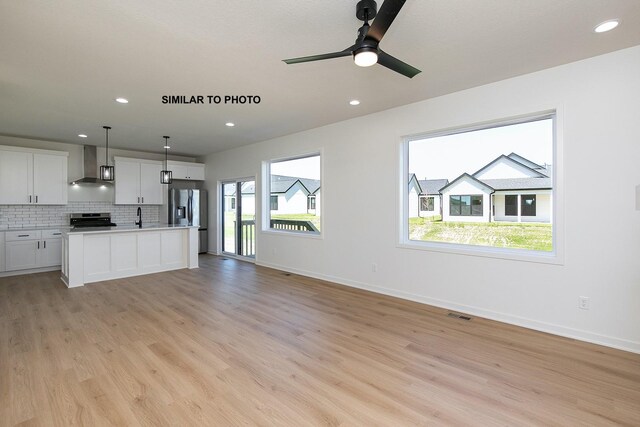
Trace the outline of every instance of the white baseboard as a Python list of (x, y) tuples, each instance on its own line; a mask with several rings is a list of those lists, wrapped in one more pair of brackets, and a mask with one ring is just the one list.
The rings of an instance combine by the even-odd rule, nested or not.
[(56, 271), (56, 270), (60, 271), (62, 266), (54, 266), (52, 267), (46, 267), (33, 269), (17, 270), (10, 271), (0, 272), (0, 277), (7, 277), (21, 275), (38, 273), (45, 272)]
[(332, 282), (338, 284), (421, 303), (442, 308), (514, 325), (538, 331), (618, 349), (640, 354), (640, 342), (632, 341), (598, 334), (582, 330), (566, 327), (508, 314), (496, 312), (477, 307), (459, 304), (452, 302), (376, 286), (365, 283), (293, 268), (272, 263), (256, 261), (256, 265), (272, 268), (318, 279)]

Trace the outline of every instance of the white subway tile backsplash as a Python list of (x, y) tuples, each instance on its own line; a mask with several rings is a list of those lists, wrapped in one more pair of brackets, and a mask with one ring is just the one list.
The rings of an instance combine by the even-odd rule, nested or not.
[[(100, 212), (110, 212), (114, 223), (121, 225), (133, 224), (136, 219), (137, 206), (131, 205), (115, 205), (109, 202), (70, 202), (66, 205), (56, 206), (22, 205), (0, 205), (0, 228), (15, 227), (69, 225), (69, 213)], [(142, 206), (143, 220), (147, 223), (153, 223), (160, 222), (162, 208), (161, 206)]]

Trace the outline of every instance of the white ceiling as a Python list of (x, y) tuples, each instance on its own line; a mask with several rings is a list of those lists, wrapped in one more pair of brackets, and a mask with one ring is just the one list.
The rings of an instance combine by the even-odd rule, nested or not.
[[(280, 136), (640, 44), (640, 0), (408, 0), (380, 45), (387, 52), (423, 71), (412, 80), (379, 66), (359, 68), (348, 57), (305, 64), (285, 65), (281, 59), (338, 51), (352, 45), (361, 22), (355, 18), (355, 0), (190, 0), (172, 1), (132, 0), (0, 0), (0, 134), (81, 144), (104, 145), (103, 124), (111, 125), (110, 143), (115, 147), (146, 151), (162, 151), (162, 135), (170, 135), (175, 154), (201, 155)], [(259, 95), (262, 103), (256, 105), (162, 105), (162, 95)], [(610, 33), (594, 34), (594, 25), (611, 18), (619, 18), (622, 24)], [(120, 95), (131, 101), (125, 106), (113, 101)], [(347, 102), (355, 97), (363, 102), (352, 108)], [(237, 123), (233, 129), (224, 125), (227, 120)], [(86, 140), (76, 137), (79, 132), (90, 135)]]

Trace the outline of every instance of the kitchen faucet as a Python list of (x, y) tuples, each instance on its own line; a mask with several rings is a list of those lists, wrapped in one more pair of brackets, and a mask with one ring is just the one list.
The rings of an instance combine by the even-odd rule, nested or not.
[(142, 214), (141, 207), (138, 207), (137, 210), (137, 217), (140, 219), (133, 224), (138, 225), (139, 228), (142, 228)]

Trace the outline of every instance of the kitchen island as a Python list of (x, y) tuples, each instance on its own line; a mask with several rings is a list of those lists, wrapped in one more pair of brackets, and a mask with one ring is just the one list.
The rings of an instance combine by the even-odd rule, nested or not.
[(88, 283), (160, 272), (184, 268), (198, 268), (198, 226), (162, 225), (147, 225), (142, 227), (126, 226), (74, 229), (62, 231), (62, 280), (69, 287), (78, 287)]

